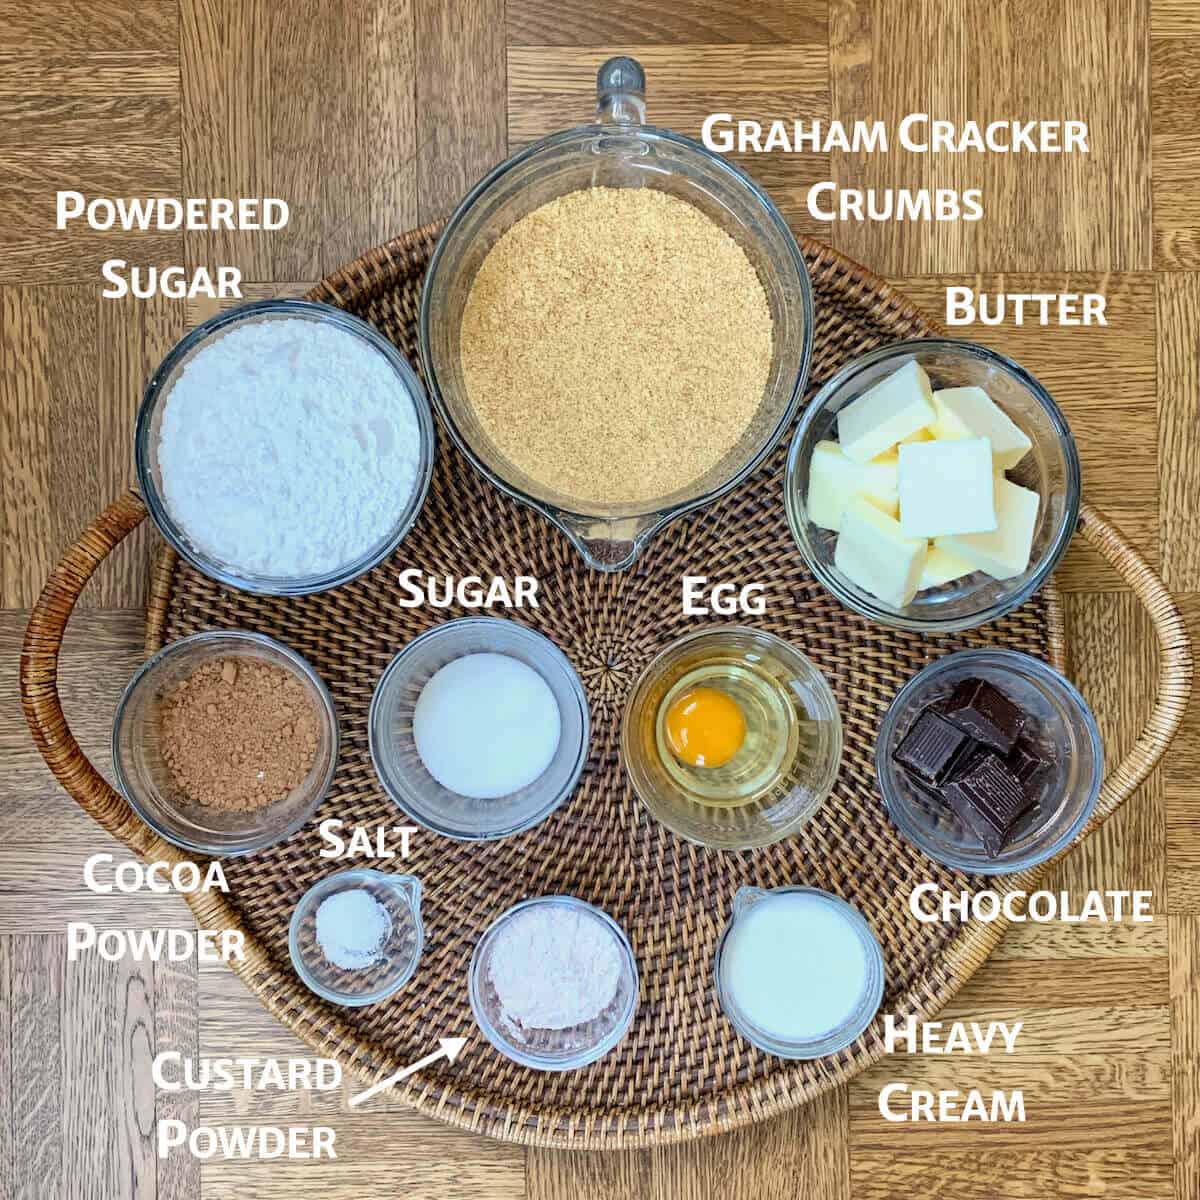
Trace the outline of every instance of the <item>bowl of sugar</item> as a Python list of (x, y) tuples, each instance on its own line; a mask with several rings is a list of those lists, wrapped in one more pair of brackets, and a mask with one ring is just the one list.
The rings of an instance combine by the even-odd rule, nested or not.
[(301, 595), (334, 588), (372, 569), (393, 551), (416, 521), (426, 496), (433, 467), (435, 436), (430, 408), (422, 384), (398, 350), (368, 323), (330, 306), (296, 300), (268, 300), (230, 309), (195, 327), (170, 351), (147, 385), (135, 429), (135, 458), (140, 491), (161, 534), (180, 555), (208, 577), (245, 591), (273, 595)]

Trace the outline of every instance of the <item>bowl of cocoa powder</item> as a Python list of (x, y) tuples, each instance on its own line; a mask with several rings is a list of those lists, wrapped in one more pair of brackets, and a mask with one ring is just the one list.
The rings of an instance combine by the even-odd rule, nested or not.
[(113, 760), (118, 786), (135, 812), (162, 837), (186, 850), (217, 856), (246, 854), (289, 837), (311, 817), (329, 787), (337, 758), (339, 739), (337, 715), (330, 693), (310, 664), (289, 647), (264, 635), (243, 631), (211, 631), (188, 636), (165, 646), (144, 664), (125, 689), (117, 710), (113, 733)]

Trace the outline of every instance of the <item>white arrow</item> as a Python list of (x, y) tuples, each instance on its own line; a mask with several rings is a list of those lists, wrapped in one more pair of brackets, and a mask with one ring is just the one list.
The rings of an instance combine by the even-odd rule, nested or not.
[(439, 1039), (439, 1049), (422, 1058), (413, 1064), (373, 1085), (366, 1090), (352, 1097), (349, 1102), (351, 1107), (356, 1106), (382, 1091), (388, 1089), (443, 1057), (452, 1064), (465, 1048), (467, 1037)]

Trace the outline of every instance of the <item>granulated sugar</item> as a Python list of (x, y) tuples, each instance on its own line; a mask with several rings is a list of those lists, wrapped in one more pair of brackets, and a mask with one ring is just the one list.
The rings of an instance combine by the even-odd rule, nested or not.
[(421, 436), (413, 403), (387, 359), (363, 340), (341, 329), (304, 318), (246, 321), (196, 353), (173, 386), (165, 402), (158, 449), (164, 499), (171, 516), (199, 549), (243, 573), (292, 578), (335, 571), (367, 553), (393, 530), (416, 486)]
[(461, 361), (469, 401), (488, 437), (515, 466), (545, 488), (584, 502), (614, 503), (661, 499), (692, 483), (720, 462), (745, 434), (762, 402), (773, 355), (773, 322), (763, 286), (741, 246), (709, 217), (682, 199), (648, 188), (592, 188), (563, 195), (518, 221), (492, 247), (473, 281), (461, 325)]
[(567, 1029), (592, 1021), (615, 999), (623, 962), (613, 933), (598, 918), (585, 911), (575, 911), (560, 905), (537, 905), (516, 914), (498, 933), (491, 954), (488, 973), (499, 1002), (502, 1018), (511, 1033), (522, 1039), (529, 1031)]

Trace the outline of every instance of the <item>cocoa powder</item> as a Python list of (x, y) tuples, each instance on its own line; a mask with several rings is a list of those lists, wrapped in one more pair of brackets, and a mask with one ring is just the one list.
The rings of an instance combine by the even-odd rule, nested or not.
[(319, 729), (317, 712), (302, 684), (282, 668), (245, 657), (207, 662), (164, 694), (160, 711), (160, 744), (163, 757), (177, 786), (195, 803), (228, 810), (243, 810), (261, 807), (282, 799), (304, 780), (316, 757)]

